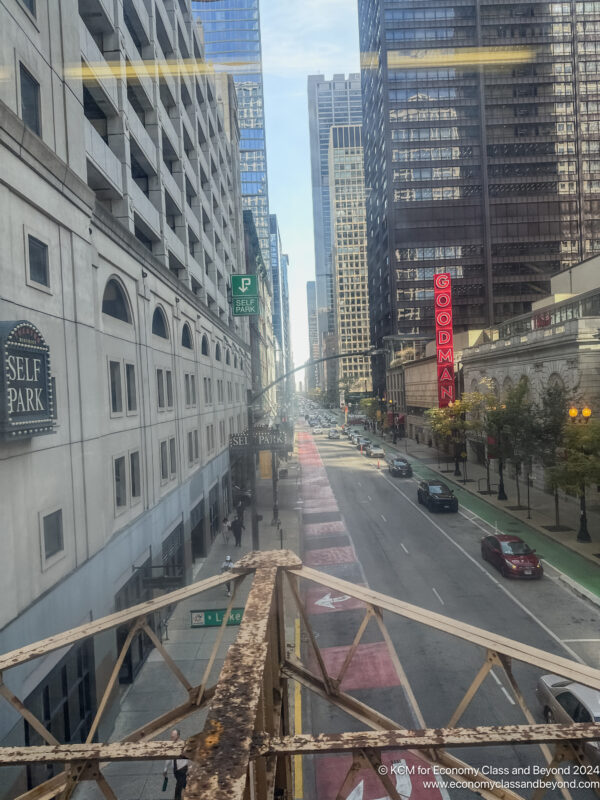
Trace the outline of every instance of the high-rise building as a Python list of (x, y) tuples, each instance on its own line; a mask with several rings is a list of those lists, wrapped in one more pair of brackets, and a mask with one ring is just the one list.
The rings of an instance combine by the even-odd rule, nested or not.
[[(308, 330), (309, 352), (309, 359), (312, 361), (319, 358), (319, 348), (317, 318), (316, 281), (308, 281), (306, 285), (307, 297), (307, 314)], [(306, 392), (314, 391), (317, 387), (318, 373), (317, 366), (306, 367), (305, 378)]]
[(282, 355), (285, 350), (282, 310), (282, 278), (281, 274), (282, 262), (281, 264), (282, 255), (281, 238), (276, 214), (270, 214), (269, 221), (270, 257), (271, 282), (273, 291), (272, 308), (273, 330), (278, 343), (278, 349)]
[(259, 5), (259, 0), (192, 0), (192, 12), (203, 26), (206, 58), (213, 63), (216, 71), (224, 71), (233, 75), (237, 94), (240, 136), (241, 177), (243, 208), (252, 211), (265, 265), (270, 264), (269, 247), (269, 213), (265, 133), (264, 103)]
[[(314, 235), (319, 351), (323, 348), (322, 338), (325, 333), (334, 331), (334, 317), (331, 249), (331, 229), (328, 166), (328, 154), (330, 129), (333, 125), (358, 124), (362, 123), (361, 89), (360, 74), (351, 74), (347, 77), (341, 73), (328, 80), (322, 75), (312, 75), (308, 77), (308, 100)], [(319, 368), (319, 376), (323, 377), (323, 369)]]
[[(288, 372), (293, 368), (293, 360), (291, 340), (290, 318), (289, 291), (288, 273), (289, 269), (289, 256), (286, 254), (282, 254), (281, 263), (282, 293), (282, 318), (284, 345), (285, 370)], [(292, 381), (291, 386), (294, 386)]]
[[(336, 349), (338, 355), (368, 349), (370, 340), (369, 321), (365, 191), (361, 125), (333, 126), (330, 131), (329, 154), (329, 195), (331, 211), (331, 230)], [(371, 358), (362, 356), (342, 356), (339, 360), (330, 363), (336, 367), (338, 386), (351, 393), (367, 393), (372, 391), (371, 368)]]
[[(506, 2), (471, 0), (458, 6), (451, 0), (440, 0), (430, 9), (415, 1), (359, 0), (359, 28), (363, 58), (362, 81), (368, 237), (369, 283), (372, 344), (380, 347), (388, 336), (399, 345), (433, 338), (433, 273), (446, 270), (453, 275), (454, 329), (486, 326), (530, 309), (531, 303), (548, 291), (550, 276), (600, 249), (599, 161), (595, 161), (600, 123), (596, 98), (600, 25), (594, 5)], [(516, 50), (511, 64), (501, 69), (479, 63), (499, 48)], [(376, 387), (383, 390), (383, 359), (379, 359)], [(414, 50), (430, 52), (413, 64), (407, 57)]]

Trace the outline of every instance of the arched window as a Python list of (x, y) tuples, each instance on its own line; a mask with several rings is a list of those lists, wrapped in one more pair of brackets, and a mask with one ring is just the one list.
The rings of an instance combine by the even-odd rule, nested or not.
[(554, 387), (561, 390), (565, 390), (565, 383), (562, 377), (558, 373), (554, 372), (549, 376), (548, 381), (548, 386)]
[(169, 339), (167, 323), (164, 312), (160, 306), (157, 306), (154, 312), (152, 320), (152, 333), (157, 336), (165, 339)]
[(215, 360), (217, 361), (221, 361), (221, 348), (219, 343), (216, 344), (215, 353)]
[(244, 367), (243, 364), (243, 360), (244, 359), (240, 358), (240, 368), (242, 371)]
[(506, 377), (503, 382), (502, 387), (502, 393), (504, 396), (508, 394), (513, 388), (513, 381), (509, 378), (511, 377)]
[(202, 338), (201, 349), (201, 353), (205, 356), (209, 356), (209, 343), (208, 338), (205, 333)]
[(229, 349), (227, 349), (226, 352), (226, 365), (230, 365), (231, 363), (231, 358)]
[(476, 378), (473, 378), (470, 385), (470, 392), (473, 393), (477, 392), (479, 388), (479, 384)]
[(112, 278), (107, 283), (104, 292), (102, 304), (102, 312), (110, 316), (128, 323), (132, 321), (127, 297), (125, 292), (120, 283), (116, 279)]
[(237, 368), (238, 364), (237, 354), (234, 354), (234, 368)]
[(192, 340), (189, 324), (185, 323), (182, 330), (182, 346), (189, 349), (193, 349)]

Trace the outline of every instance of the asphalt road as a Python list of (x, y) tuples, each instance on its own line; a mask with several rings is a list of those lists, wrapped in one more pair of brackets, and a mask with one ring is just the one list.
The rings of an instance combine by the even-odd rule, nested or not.
[[(347, 565), (348, 579), (365, 582), (374, 589), (422, 607), (600, 668), (600, 610), (572, 593), (549, 566), (542, 581), (521, 581), (506, 579), (480, 558), (480, 539), (492, 528), (470, 511), (433, 514), (417, 504), (415, 479), (391, 478), (383, 461), (379, 470), (375, 461), (362, 456), (345, 437), (338, 441), (316, 435), (315, 440), (351, 543), (338, 535), (319, 542), (305, 538), (306, 549), (353, 546), (359, 566)], [(445, 725), (483, 662), (484, 653), (478, 648), (444, 634), (388, 614), (385, 620), (428, 727)], [(523, 713), (515, 703), (502, 670), (496, 668), (486, 680), (460, 722), (466, 725), (524, 723)], [(538, 747), (505, 747), (454, 751), (457, 756), (479, 767), (490, 766), (510, 770), (544, 762)], [(385, 686), (385, 678), (374, 678), (374, 688), (361, 687), (352, 693), (407, 726), (415, 723), (401, 686)], [(336, 647), (349, 646), (363, 614), (358, 610), (344, 612), (343, 625), (337, 612), (312, 617), (320, 646), (334, 653)], [(304, 710), (312, 731), (340, 731), (340, 723), (357, 730), (362, 725), (346, 720), (319, 701), (309, 701)], [(514, 663), (514, 673), (526, 699), (539, 722), (543, 721), (534, 690), (540, 672), (534, 668)], [(381, 638), (374, 623), (370, 623), (363, 641), (373, 649), (361, 669), (375, 672), (380, 653), (376, 641)], [(329, 800), (309, 768), (304, 799)], [(574, 800), (588, 800), (594, 794), (580, 787), (572, 792)], [(476, 797), (469, 791), (451, 790), (452, 799)], [(557, 790), (546, 797), (553, 799), (561, 796)], [(344, 577), (339, 567), (330, 571)]]

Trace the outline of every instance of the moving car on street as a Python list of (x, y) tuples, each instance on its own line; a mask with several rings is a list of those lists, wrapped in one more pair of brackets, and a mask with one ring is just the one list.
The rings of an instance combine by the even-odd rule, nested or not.
[(382, 447), (376, 444), (370, 444), (366, 449), (366, 456), (370, 458), (378, 458), (382, 459), (385, 458), (385, 452)]
[(543, 574), (543, 568), (539, 558), (535, 553), (523, 540), (516, 536), (503, 534), (484, 537), (481, 543), (481, 550), (482, 558), (498, 569), (504, 577), (542, 578)]
[[(600, 724), (600, 695), (599, 691), (571, 681), (563, 677), (552, 674), (541, 675), (538, 681), (536, 692), (538, 700), (542, 708), (546, 722), (563, 724), (596, 722)], [(600, 765), (600, 742), (586, 742), (584, 749), (592, 764)]]
[(419, 483), (417, 498), (419, 503), (425, 505), (430, 511), (447, 510), (453, 512), (458, 512), (458, 500), (454, 495), (453, 491), (447, 485), (440, 481), (436, 480), (424, 480)]
[(356, 442), (356, 447), (359, 451), (364, 452), (367, 447), (371, 445), (371, 440), (361, 436), (358, 436)]
[(334, 429), (329, 429), (328, 434), (328, 439), (340, 440), (340, 434), (338, 430)]
[(411, 477), (413, 473), (411, 465), (404, 457), (394, 456), (388, 461), (388, 471), (392, 476), (403, 477)]

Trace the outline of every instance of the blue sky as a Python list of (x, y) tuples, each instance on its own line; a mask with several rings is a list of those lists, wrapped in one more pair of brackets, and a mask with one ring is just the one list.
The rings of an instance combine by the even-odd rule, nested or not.
[[(261, 0), (260, 4), (265, 95), (266, 129), (270, 212), (277, 214), (281, 233), (283, 250), (290, 256), (289, 282), (292, 341), (295, 365), (300, 366), (308, 357), (306, 302), (306, 281), (314, 279), (314, 253), (307, 100), (307, 75), (323, 73), (328, 79), (335, 73), (359, 72), (358, 24), (356, 0)], [(297, 380), (304, 380), (301, 372)]]

